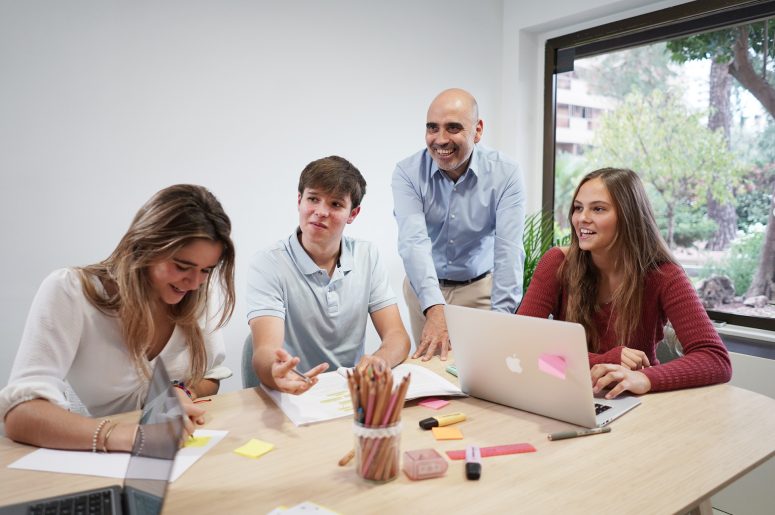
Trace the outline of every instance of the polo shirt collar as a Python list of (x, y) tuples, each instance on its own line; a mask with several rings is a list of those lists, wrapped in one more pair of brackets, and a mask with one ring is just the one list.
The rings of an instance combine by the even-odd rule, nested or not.
[[(299, 235), (302, 233), (299, 227), (293, 232), (289, 239), (289, 245), (293, 255), (303, 274), (310, 275), (317, 273), (321, 269), (312, 259), (302, 246), (299, 240)], [(347, 273), (353, 269), (354, 259), (351, 248), (344, 242), (343, 237), (340, 246), (339, 267), (343, 273)]]

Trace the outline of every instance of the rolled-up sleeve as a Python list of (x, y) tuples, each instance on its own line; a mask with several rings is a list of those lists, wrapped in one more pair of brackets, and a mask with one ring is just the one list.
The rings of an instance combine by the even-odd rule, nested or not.
[(4, 420), (7, 413), (18, 404), (38, 398), (49, 400), (65, 409), (70, 407), (65, 395), (66, 387), (65, 379), (77, 352), (83, 325), (83, 303), (72, 296), (73, 289), (81, 287), (77, 273), (69, 270), (58, 270), (49, 275), (43, 282), (35, 296), (27, 318), (20, 345), (12, 369), (8, 385), (0, 391), (0, 420)]
[(219, 380), (227, 379), (233, 375), (233, 371), (223, 364), (226, 358), (225, 345), (222, 330), (216, 326), (220, 320), (221, 311), (212, 303), (208, 307), (208, 313), (207, 322), (204, 332), (204, 342), (207, 355), (207, 369), (203, 377), (206, 379)]

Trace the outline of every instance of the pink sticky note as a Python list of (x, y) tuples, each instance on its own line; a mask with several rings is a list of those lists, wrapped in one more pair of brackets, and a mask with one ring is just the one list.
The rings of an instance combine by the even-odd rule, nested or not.
[(431, 398), (419, 402), (419, 405), (432, 409), (437, 410), (449, 404), (449, 401), (441, 399)]
[(565, 379), (566, 362), (564, 356), (542, 353), (539, 357), (538, 362), (539, 370), (545, 373), (563, 380)]

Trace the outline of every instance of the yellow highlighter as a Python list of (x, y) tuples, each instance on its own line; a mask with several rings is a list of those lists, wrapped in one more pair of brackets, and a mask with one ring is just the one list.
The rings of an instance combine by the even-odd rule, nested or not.
[(420, 427), (424, 429), (429, 430), (435, 427), (442, 427), (466, 420), (466, 416), (461, 412), (456, 412), (448, 414), (432, 417), (424, 419), (419, 422)]

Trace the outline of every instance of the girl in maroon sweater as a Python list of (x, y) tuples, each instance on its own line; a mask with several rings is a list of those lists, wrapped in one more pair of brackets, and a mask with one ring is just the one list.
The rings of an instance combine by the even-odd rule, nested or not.
[[(552, 314), (554, 319), (580, 323), (586, 330), (594, 391), (611, 388), (606, 397), (613, 398), (625, 391), (639, 394), (726, 382), (731, 378), (731, 365), (727, 351), (711, 323), (683, 269), (676, 263), (660, 234), (642, 183), (634, 172), (624, 169), (605, 168), (587, 174), (576, 189), (569, 217), (573, 229), (570, 247), (553, 247), (540, 260), (517, 314), (545, 318)], [(663, 337), (663, 328), (669, 319), (683, 348), (684, 356), (661, 365), (656, 357), (656, 345)]]

